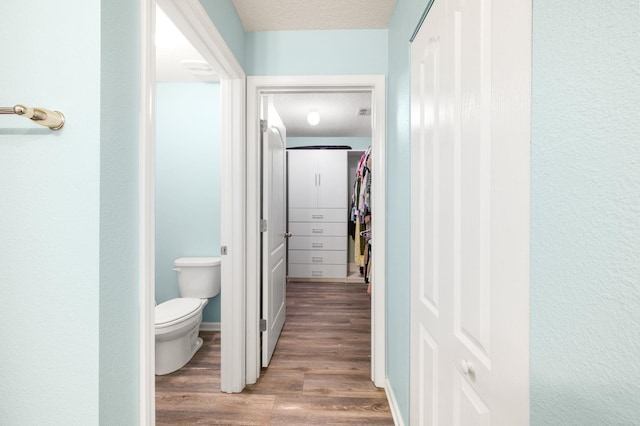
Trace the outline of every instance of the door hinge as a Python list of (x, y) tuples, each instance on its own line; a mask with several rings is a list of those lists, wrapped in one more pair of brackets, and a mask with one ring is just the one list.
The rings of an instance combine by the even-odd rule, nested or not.
[(260, 126), (261, 132), (263, 132), (267, 131), (268, 127), (268, 123), (267, 120), (260, 119)]
[(228, 250), (227, 246), (221, 246), (221, 251), (220, 249), (221, 255), (226, 255), (228, 254)]
[(261, 219), (260, 222), (260, 232), (266, 232), (267, 230), (267, 220)]
[(267, 329), (267, 323), (266, 319), (260, 319), (260, 332), (265, 332)]

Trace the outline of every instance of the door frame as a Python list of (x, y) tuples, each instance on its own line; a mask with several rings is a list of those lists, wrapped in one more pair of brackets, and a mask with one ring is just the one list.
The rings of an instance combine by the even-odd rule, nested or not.
[(285, 92), (326, 91), (363, 91), (372, 93), (372, 179), (375, 184), (372, 189), (372, 234), (375, 240), (372, 246), (373, 271), (371, 329), (371, 379), (377, 387), (384, 388), (386, 379), (386, 209), (386, 142), (385, 77), (381, 75), (333, 75), (311, 76), (251, 76), (247, 78), (247, 158), (246, 166), (247, 174), (247, 253), (246, 306), (235, 305), (235, 308), (246, 312), (246, 354), (242, 354), (246, 367), (246, 383), (255, 383), (260, 375), (261, 364), (259, 323), (261, 270), (260, 265), (260, 197), (259, 114), (260, 98), (261, 94)]
[(157, 3), (220, 77), (221, 113), (221, 245), (229, 249), (221, 262), (221, 293), (227, 302), (221, 305), (221, 391), (226, 392), (241, 392), (245, 384), (245, 366), (235, 354), (244, 352), (244, 307), (246, 271), (245, 223), (246, 214), (245, 193), (245, 73), (198, 0), (141, 0), (141, 102), (139, 152), (140, 234), (139, 262), (140, 268), (140, 365), (139, 373), (140, 405), (139, 420), (142, 425), (155, 425), (155, 339), (154, 318), (155, 296), (155, 166), (156, 162), (155, 141), (155, 7)]

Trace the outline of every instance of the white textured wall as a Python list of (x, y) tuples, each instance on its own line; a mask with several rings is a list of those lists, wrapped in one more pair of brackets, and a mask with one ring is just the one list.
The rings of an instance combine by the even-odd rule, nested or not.
[(139, 373), (138, 300), (138, 190), (139, 34), (138, 3), (121, 0), (106, 3), (71, 0), (61, 4), (40, 0), (0, 3), (0, 27), (2, 68), (0, 75), (0, 106), (22, 103), (60, 110), (68, 118), (64, 128), (56, 133), (18, 117), (0, 116), (0, 309), (2, 324), (0, 328), (0, 425), (59, 425), (136, 424), (139, 410), (137, 377)]
[(66, 127), (57, 133), (33, 124), (24, 118), (0, 116), (0, 425), (98, 425), (99, 347), (99, 231), (100, 121), (100, 3), (70, 0), (63, 5), (45, 0), (0, 2), (0, 56), (2, 63), (0, 75), (0, 107), (19, 103), (61, 110), (67, 117)]
[(622, 0), (615, 2), (534, 0), (533, 65), (532, 212), (531, 351), (531, 425), (631, 425), (640, 422), (640, 364), (637, 359), (640, 352), (640, 1)]

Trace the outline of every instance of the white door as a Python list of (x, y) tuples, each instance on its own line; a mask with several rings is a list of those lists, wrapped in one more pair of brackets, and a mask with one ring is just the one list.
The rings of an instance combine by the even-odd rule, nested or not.
[(527, 425), (529, 421), (529, 169), (531, 49), (531, 1), (495, 0), (436, 0), (411, 47), (412, 141), (411, 338), (411, 425)]
[(289, 150), (289, 174), (290, 178), (288, 191), (289, 199), (289, 208), (293, 209), (302, 208), (317, 208), (317, 184), (318, 180), (316, 152), (311, 152), (307, 150)]
[(347, 152), (343, 150), (327, 150), (317, 149), (315, 150), (290, 150), (289, 155), (289, 208), (293, 209), (300, 208), (345, 208), (347, 201)]
[(262, 103), (262, 119), (266, 121), (262, 134), (263, 164), (263, 208), (263, 218), (267, 225), (267, 231), (263, 232), (262, 247), (262, 319), (266, 320), (266, 329), (262, 334), (262, 367), (268, 366), (284, 324), (286, 313), (286, 220), (285, 209), (286, 205), (285, 158), (285, 152), (286, 130), (277, 112), (273, 106), (272, 98), (265, 96)]
[(317, 160), (317, 202), (319, 207), (324, 208), (344, 208), (348, 205), (347, 194), (347, 184), (348, 180), (347, 169), (347, 152), (343, 150), (319, 150), (315, 153)]

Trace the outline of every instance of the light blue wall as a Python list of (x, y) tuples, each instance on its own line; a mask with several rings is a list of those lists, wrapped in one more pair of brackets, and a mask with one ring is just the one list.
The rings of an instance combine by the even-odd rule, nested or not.
[(355, 150), (366, 150), (371, 144), (371, 137), (334, 137), (330, 138), (308, 137), (287, 137), (286, 143), (288, 148), (292, 147), (296, 147), (317, 145), (340, 146), (338, 145), (349, 146)]
[(322, 31), (279, 31), (246, 33), (245, 68), (247, 75), (318, 75), (341, 74), (387, 74), (387, 30), (338, 30), (332, 31), (324, 30)]
[[(0, 43), (0, 54), (3, 64), (0, 85), (2, 107), (22, 103), (60, 110), (68, 117), (65, 128), (56, 133), (18, 117), (0, 116), (0, 218), (0, 310), (3, 316), (0, 351), (0, 425), (97, 425), (102, 420), (117, 424), (136, 424), (138, 407), (137, 384), (138, 371), (137, 306), (137, 155), (138, 75), (136, 65), (138, 56), (137, 5), (107, 5), (101, 10), (101, 2), (67, 1), (64, 8), (50, 1), (36, 0), (29, 2), (3, 2), (0, 8), (0, 37), (7, 42)], [(119, 37), (127, 37), (127, 43), (118, 43)], [(114, 64), (99, 64), (114, 59)]]
[(234, 55), (236, 59), (243, 69), (245, 69), (245, 33), (240, 20), (236, 12), (231, 0), (200, 0), (200, 2), (219, 32)]
[(410, 265), (409, 261), (410, 245), (410, 115), (410, 38), (427, 3), (423, 0), (399, 0), (389, 25), (389, 64), (387, 110), (387, 210), (387, 265), (387, 374), (390, 385), (395, 396), (405, 424), (409, 423), (409, 379), (410, 327), (409, 323), (410, 293)]
[(285, 31), (254, 32), (245, 33), (231, 0), (200, 0), (201, 4), (211, 19), (247, 75), (293, 75), (356, 74), (385, 74), (387, 70), (387, 30)]
[[(139, 401), (138, 381), (139, 367), (139, 217), (138, 160), (140, 95), (140, 3), (127, 0), (109, 0), (102, 3), (101, 45), (93, 48), (101, 52), (100, 140), (100, 291), (99, 295), (100, 327), (99, 423), (105, 425), (132, 425), (138, 423)], [(70, 116), (69, 127), (74, 126), (83, 118)], [(75, 82), (74, 90), (82, 90), (82, 85)], [(96, 114), (97, 110), (84, 113)]]
[[(156, 110), (157, 120), (156, 143), (156, 298), (158, 303), (180, 296), (173, 261), (179, 257), (208, 256), (220, 256), (221, 194), (220, 167), (220, 85), (215, 83), (159, 83), (157, 87)], [(216, 296), (205, 308), (203, 322), (220, 322), (220, 296)]]
[(561, 2), (545, 0), (533, 2), (533, 87), (531, 297), (531, 425), (637, 425), (640, 418), (640, 283), (640, 4), (637, 0), (623, 0), (612, 3), (574, 0)]

